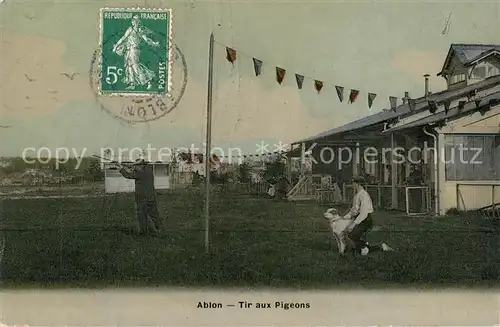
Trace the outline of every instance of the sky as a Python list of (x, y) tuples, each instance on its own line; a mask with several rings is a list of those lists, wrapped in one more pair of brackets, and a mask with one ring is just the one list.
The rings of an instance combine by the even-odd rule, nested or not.
[[(213, 30), (215, 40), (214, 53), (212, 145), (227, 155), (231, 148), (239, 148), (242, 154), (254, 154), (261, 149), (256, 144), (268, 145), (267, 150), (274, 151), (280, 142), (284, 145), (319, 133), (389, 107), (388, 96), (398, 96), (400, 103), (405, 91), (414, 97), (422, 96), (424, 91), (424, 74), (430, 74), (430, 91), (437, 92), (446, 87), (445, 81), (436, 75), (440, 70), (451, 43), (500, 44), (500, 1), (450, 1), (428, 2), (404, 1), (173, 1), (152, 0), (130, 1), (80, 0), (48, 1), (5, 0), (0, 6), (1, 41), (0, 72), (0, 124), (11, 128), (0, 128), (0, 156), (21, 156), (24, 149), (57, 148), (69, 148), (79, 155), (99, 154), (104, 147), (119, 148), (202, 148), (206, 131), (207, 77), (209, 37)], [(99, 9), (103, 7), (173, 8), (173, 39), (187, 60), (187, 81), (185, 92), (175, 110), (153, 122), (130, 124), (113, 117), (99, 105), (89, 83), (89, 71), (93, 53), (99, 46)], [(351, 88), (361, 91), (355, 103), (339, 102), (334, 85), (344, 86), (346, 99)], [(237, 60), (232, 64), (225, 59), (225, 45), (237, 49)], [(263, 61), (262, 74), (256, 78), (253, 69), (253, 56)], [(288, 70), (281, 86), (275, 79), (275, 66)], [(319, 95), (308, 77), (323, 81), (324, 86)], [(294, 73), (305, 75), (303, 88), (298, 90)], [(116, 110), (118, 100), (100, 99), (104, 105)], [(368, 109), (367, 92), (377, 93), (372, 108)], [(179, 89), (181, 79), (174, 69), (173, 82), (174, 91)], [(447, 33), (442, 33), (448, 17), (452, 17)], [(64, 73), (77, 73), (72, 81)]]

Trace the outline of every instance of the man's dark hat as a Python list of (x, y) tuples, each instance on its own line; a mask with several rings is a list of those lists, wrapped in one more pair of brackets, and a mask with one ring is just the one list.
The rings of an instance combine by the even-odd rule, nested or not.
[(134, 163), (134, 165), (147, 165), (148, 163), (144, 158), (141, 158), (137, 159)]
[(360, 176), (354, 176), (352, 180), (355, 183), (360, 184), (364, 184), (366, 181), (364, 177)]

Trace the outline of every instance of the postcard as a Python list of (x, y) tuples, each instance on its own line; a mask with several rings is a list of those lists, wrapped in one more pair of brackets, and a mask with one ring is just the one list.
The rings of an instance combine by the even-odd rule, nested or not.
[(497, 325), (499, 316), (500, 246), (500, 4), (496, 1), (469, 2), (361, 1), (111, 1), (31, 1), (1, 0), (0, 75), (0, 323), (7, 326), (267, 326)]

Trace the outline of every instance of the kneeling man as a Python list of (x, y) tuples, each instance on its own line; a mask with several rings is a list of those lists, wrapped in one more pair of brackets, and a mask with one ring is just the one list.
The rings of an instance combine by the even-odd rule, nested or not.
[(373, 226), (372, 215), (374, 211), (373, 204), (370, 196), (363, 186), (365, 182), (364, 177), (355, 177), (353, 180), (353, 186), (355, 194), (353, 200), (353, 204), (351, 210), (342, 218), (352, 220), (352, 221), (347, 228), (346, 235), (353, 243), (355, 247), (355, 251), (363, 255), (367, 255), (371, 251), (377, 250), (388, 251), (392, 250), (383, 242), (381, 246), (375, 247), (369, 247), (366, 241), (366, 234)]

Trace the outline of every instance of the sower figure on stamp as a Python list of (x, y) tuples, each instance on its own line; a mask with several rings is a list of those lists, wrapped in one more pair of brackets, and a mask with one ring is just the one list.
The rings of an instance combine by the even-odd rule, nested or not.
[(372, 214), (374, 211), (373, 204), (370, 196), (363, 186), (365, 182), (364, 177), (353, 177), (353, 186), (355, 194), (353, 200), (353, 204), (351, 210), (342, 218), (352, 220), (351, 224), (348, 226), (346, 231), (348, 239), (350, 239), (354, 245), (354, 250), (362, 255), (366, 255), (370, 252), (383, 251), (389, 251), (393, 250), (384, 243), (377, 246), (369, 246), (366, 240), (366, 234), (373, 226)]
[(131, 27), (128, 28), (125, 33), (116, 43), (113, 48), (113, 51), (118, 54), (124, 56), (124, 62), (125, 74), (123, 82), (129, 85), (128, 89), (134, 90), (139, 85), (146, 85), (148, 90), (151, 89), (151, 83), (155, 76), (155, 72), (151, 70), (142, 63), (140, 59), (141, 45), (143, 41), (150, 46), (155, 47), (159, 47), (159, 42), (153, 40), (147, 35), (152, 33), (152, 31), (143, 26), (138, 15), (136, 15), (132, 18)]
[[(135, 179), (135, 196), (137, 215), (139, 226), (139, 234), (144, 235), (151, 231), (157, 236), (161, 230), (161, 221), (157, 207), (156, 194), (154, 186), (154, 176), (153, 167), (146, 162), (144, 158), (140, 158), (134, 165), (133, 167), (121, 167), (120, 172), (126, 179)], [(153, 224), (153, 228), (149, 229), (148, 218), (150, 218)]]

